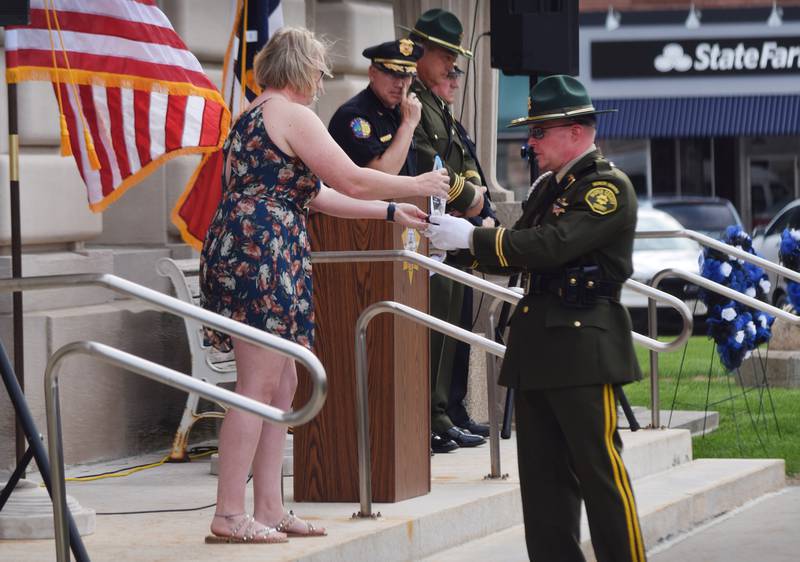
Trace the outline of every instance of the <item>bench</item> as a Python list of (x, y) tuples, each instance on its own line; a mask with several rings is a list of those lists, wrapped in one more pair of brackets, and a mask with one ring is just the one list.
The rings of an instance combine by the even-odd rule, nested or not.
[[(191, 356), (191, 375), (196, 378), (215, 385), (236, 382), (236, 368), (232, 353), (221, 353), (212, 347), (204, 345), (202, 327), (200, 323), (190, 318), (184, 318), (185, 328)], [(169, 278), (178, 299), (193, 304), (199, 304), (199, 259), (174, 260), (170, 258), (161, 258), (156, 265), (156, 269), (159, 274)], [(202, 418), (224, 418), (224, 412), (216, 411), (198, 412), (199, 394), (189, 393), (180, 423), (175, 436), (170, 454), (170, 462), (185, 462), (189, 460), (187, 452), (189, 434), (193, 425)]]

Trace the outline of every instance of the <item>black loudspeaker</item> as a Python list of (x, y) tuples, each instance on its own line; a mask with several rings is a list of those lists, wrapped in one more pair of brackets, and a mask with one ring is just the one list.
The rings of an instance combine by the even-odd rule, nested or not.
[(2, 0), (0, 3), (0, 27), (12, 25), (26, 25), (30, 23), (29, 14), (30, 16), (30, 9), (29, 0)]
[(505, 74), (522, 75), (578, 74), (578, 35), (579, 31), (578, 12), (578, 0), (491, 0), (491, 66), (502, 70)]

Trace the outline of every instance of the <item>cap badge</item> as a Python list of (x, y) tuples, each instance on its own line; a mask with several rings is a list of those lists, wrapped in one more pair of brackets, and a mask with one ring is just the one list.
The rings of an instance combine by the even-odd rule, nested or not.
[(407, 56), (411, 55), (413, 51), (414, 44), (412, 40), (406, 39), (400, 39), (399, 44), (399, 49), (402, 55)]

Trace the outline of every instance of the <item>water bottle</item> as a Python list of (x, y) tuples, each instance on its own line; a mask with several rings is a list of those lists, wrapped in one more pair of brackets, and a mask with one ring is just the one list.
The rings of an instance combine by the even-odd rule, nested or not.
[[(434, 216), (439, 215), (445, 214), (446, 200), (435, 196), (430, 196), (430, 215)], [(440, 157), (436, 155), (434, 161), (433, 171), (442, 169), (444, 167)]]

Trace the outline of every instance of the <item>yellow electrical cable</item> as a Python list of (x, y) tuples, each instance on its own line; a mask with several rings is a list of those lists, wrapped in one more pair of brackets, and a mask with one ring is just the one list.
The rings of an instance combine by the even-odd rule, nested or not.
[[(109, 474), (104, 474), (95, 476), (75, 477), (65, 479), (65, 481), (76, 482), (83, 482), (94, 481), (109, 478), (116, 478), (125, 477), (138, 472), (160, 466), (166, 463), (170, 457), (168, 455), (157, 462), (132, 468), (125, 471)], [(205, 452), (189, 455), (189, 459), (196, 459), (211, 455), (217, 452), (216, 448)]]
[(128, 476), (135, 473), (162, 465), (169, 459), (169, 454), (159, 461), (151, 464), (140, 466), (121, 472), (116, 473), (93, 476), (80, 477), (66, 478), (65, 481), (82, 482), (92, 481), (109, 478), (118, 478)]

